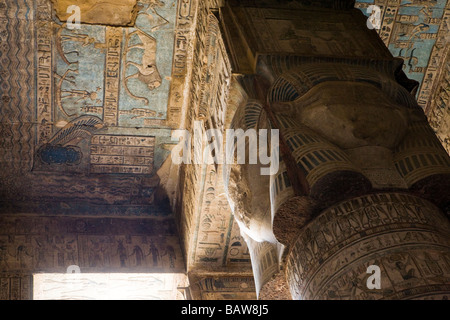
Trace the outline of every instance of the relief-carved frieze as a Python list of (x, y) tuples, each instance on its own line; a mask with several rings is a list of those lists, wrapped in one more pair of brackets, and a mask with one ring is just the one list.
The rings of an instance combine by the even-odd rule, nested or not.
[(402, 58), (404, 62), (403, 69), (408, 78), (418, 81), (420, 85), (417, 95), (418, 102), (424, 109), (429, 110), (433, 97), (431, 96), (439, 80), (440, 68), (444, 62), (446, 53), (450, 42), (449, 37), (450, 2), (446, 0), (441, 0), (429, 2), (425, 1), (411, 1), (407, 3), (400, 1), (375, 0), (371, 1), (357, 1), (355, 6), (368, 16), (372, 14), (367, 8), (371, 5), (377, 5), (380, 9), (381, 25), (378, 34), (394, 56)]
[(1, 222), (0, 235), (0, 272), (13, 271), (25, 273), (30, 272), (66, 272), (67, 266), (78, 265), (82, 272), (95, 272), (128, 271), (184, 272), (184, 263), (174, 221), (170, 218), (161, 220), (147, 219), (129, 219), (61, 218), (57, 220), (51, 217), (22, 217), (18, 218), (4, 217)]
[[(375, 299), (390, 298), (396, 295), (402, 295), (403, 290), (424, 286), (433, 291), (434, 286), (448, 282), (450, 271), (448, 256), (450, 241), (448, 237), (449, 224), (444, 215), (433, 205), (423, 200), (408, 195), (396, 194), (374, 194), (344, 202), (325, 211), (303, 230), (289, 254), (287, 273), (291, 283), (291, 292), (294, 298), (300, 296), (305, 299)], [(366, 285), (367, 275), (366, 270), (369, 265), (376, 265), (383, 269), (383, 279), (381, 283), (381, 290), (368, 290)]]

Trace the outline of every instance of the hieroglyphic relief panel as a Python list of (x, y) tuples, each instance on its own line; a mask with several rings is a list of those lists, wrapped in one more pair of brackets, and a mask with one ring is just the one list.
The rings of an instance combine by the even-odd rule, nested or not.
[[(208, 129), (219, 130), (223, 133), (227, 100), (231, 72), (223, 41), (220, 35), (219, 25), (216, 17), (210, 13), (205, 12), (198, 31), (203, 33), (202, 42), (199, 47), (200, 53), (196, 60), (197, 67), (193, 75), (198, 79), (194, 86), (192, 106), (196, 106), (191, 114), (191, 120), (200, 121)], [(216, 265), (221, 267), (227, 263), (227, 249), (230, 244), (230, 233), (232, 229), (233, 218), (223, 188), (221, 171), (217, 172), (216, 165), (204, 165), (200, 169), (205, 171), (200, 181), (203, 191), (200, 195), (197, 229), (195, 233), (194, 253), (193, 264), (204, 262), (206, 266)]]
[(169, 273), (164, 274), (136, 273), (127, 274), (121, 273), (95, 274), (60, 274), (33, 274), (33, 300), (185, 300), (185, 296), (179, 291), (187, 286), (186, 275)]
[(444, 11), (436, 38), (436, 41), (431, 52), (430, 58), (424, 77), (423, 83), (420, 89), (418, 99), (419, 104), (424, 105), (426, 112), (428, 111), (431, 103), (430, 99), (433, 92), (437, 87), (440, 75), (445, 71), (445, 60), (450, 48), (450, 1), (448, 1)]
[(228, 209), (228, 204), (225, 197), (219, 197), (220, 190), (217, 190), (217, 174), (212, 166), (207, 166), (206, 179), (202, 180), (204, 184), (200, 206), (201, 210), (197, 215), (196, 232), (196, 236), (192, 237), (192, 241), (194, 241), (194, 246), (192, 251), (193, 255), (193, 264), (200, 263), (207, 266), (217, 265), (220, 266), (223, 264), (223, 254), (228, 241), (227, 236), (231, 218), (232, 218)]
[[(238, 265), (244, 260), (243, 266), (248, 265), (249, 259), (239, 259), (242, 254), (237, 249), (237, 244), (241, 244), (245, 251), (246, 247), (245, 242), (241, 239), (231, 242), (231, 235), (234, 219), (224, 191), (221, 170), (215, 165), (203, 165), (203, 169), (206, 173), (205, 179), (202, 179), (203, 191), (198, 219), (206, 223), (197, 223), (196, 238), (194, 263), (204, 262), (207, 267), (229, 265), (230, 259), (229, 255), (233, 243), (235, 247), (232, 252), (236, 257), (232, 258), (234, 264)], [(202, 50), (204, 57), (198, 64), (200, 73), (197, 74), (200, 86), (195, 93), (199, 102), (195, 110), (195, 120), (202, 121), (204, 127), (208, 129), (224, 131), (226, 108), (231, 73), (230, 66), (220, 32), (218, 20), (212, 13), (205, 15), (201, 28), (205, 34), (203, 38)], [(222, 148), (221, 142), (216, 141), (216, 148)]]
[[(83, 215), (111, 216), (118, 217), (123, 216), (146, 217), (169, 216), (171, 211), (154, 203), (154, 194), (158, 186), (158, 180), (146, 178), (142, 175), (133, 177), (122, 175), (113, 179), (105, 179), (82, 176), (77, 177), (62, 175), (42, 175), (39, 179), (31, 178), (27, 184), (19, 184), (20, 190), (12, 190), (10, 198), (2, 198), (0, 204), (0, 212), (8, 214), (12, 212), (21, 213), (43, 213), (82, 216)], [(14, 200), (18, 196), (23, 196), (23, 201)], [(17, 179), (12, 184), (17, 187)]]
[(199, 212), (196, 218), (196, 230), (191, 239), (193, 244), (191, 265), (207, 269), (225, 267), (223, 266), (241, 268), (241, 271), (249, 271), (250, 261), (250, 255), (245, 241), (241, 235), (239, 227), (236, 222), (225, 194), (222, 180), (221, 171), (217, 172), (214, 165), (208, 165), (206, 169), (205, 179), (202, 179), (203, 187)]
[(91, 172), (98, 173), (121, 173), (144, 174), (151, 174), (154, 155), (154, 137), (144, 137), (116, 135), (94, 135), (91, 140)]
[(430, 124), (446, 150), (450, 155), (450, 82), (450, 46), (447, 52), (447, 57), (441, 69), (442, 69), (441, 76), (437, 83), (427, 112)]
[(446, 47), (450, 45), (449, 32), (450, 2), (446, 0), (423, 1), (419, 0), (357, 0), (355, 6), (368, 16), (373, 14), (366, 9), (371, 5), (377, 5), (381, 10), (381, 26), (378, 32), (381, 38), (394, 56), (402, 58), (404, 62), (403, 70), (408, 77), (419, 82), (420, 86), (416, 96), (420, 105), (425, 109), (429, 107), (431, 95), (440, 72), (440, 68), (445, 58)]
[(230, 240), (228, 248), (227, 257), (226, 255), (227, 261), (227, 265), (231, 267), (236, 266), (248, 265), (251, 263), (250, 254), (247, 244), (245, 240), (241, 235), (240, 228), (233, 217), (233, 223), (231, 229), (230, 236)]
[(388, 53), (381, 42), (374, 41), (368, 37), (364, 29), (361, 29), (352, 11), (324, 11), (265, 8), (250, 8), (232, 7), (232, 14), (246, 40), (254, 58), (259, 54), (293, 54), (309, 56), (343, 56), (357, 58), (368, 58), (383, 55), (388, 58)]
[(192, 295), (195, 300), (255, 300), (256, 298), (254, 281), (252, 277), (234, 276), (210, 276), (191, 275), (190, 277), (191, 291)]
[(4, 216), (1, 220), (0, 239), (0, 273), (7, 272), (65, 272), (70, 265), (78, 265), (82, 272), (134, 272), (138, 271), (165, 272), (184, 272), (184, 263), (175, 225), (173, 219), (108, 219), (82, 218), (24, 217), (14, 218)]
[(197, 26), (197, 16), (199, 0), (183, 0), (178, 2), (176, 18), (176, 30), (174, 38), (174, 52), (170, 93), (167, 109), (167, 125), (173, 128), (179, 129), (184, 127), (183, 115), (187, 112), (187, 99), (186, 90), (189, 90), (189, 81), (192, 76), (192, 59), (196, 58), (193, 53), (195, 40), (195, 29)]
[[(155, 181), (144, 182), (130, 178), (127, 192), (123, 193), (123, 176), (138, 172), (148, 181), (171, 152), (165, 148), (170, 143), (170, 130), (165, 126), (173, 59), (175, 25), (180, 1), (162, 1), (147, 0), (137, 1), (136, 23), (132, 26), (114, 26), (98, 24), (81, 24), (80, 28), (71, 29), (54, 15), (55, 8), (50, 0), (13, 2), (2, 0), (0, 4), (1, 34), (1, 67), (0, 149), (0, 160), (4, 169), (1, 174), (0, 191), (2, 195), (0, 202), (20, 198), (22, 202), (13, 204), (23, 206), (29, 199), (28, 207), (40, 205), (42, 210), (47, 210), (45, 200), (65, 200), (69, 197), (81, 205), (85, 204), (78, 200), (97, 201), (110, 204), (123, 204), (137, 201), (140, 196), (148, 204), (155, 186)], [(140, 150), (137, 144), (124, 146), (119, 151), (113, 143), (104, 150), (109, 153), (100, 158), (98, 153), (91, 154), (91, 149), (98, 150), (98, 144), (91, 144), (97, 135), (135, 137), (129, 141), (145, 138), (154, 143)], [(121, 163), (108, 164), (115, 169), (107, 170), (102, 162), (122, 156), (122, 152), (128, 153)], [(107, 180), (100, 178), (105, 173), (110, 174)], [(89, 212), (86, 206), (82, 211)]]
[[(322, 288), (315, 298), (321, 300), (344, 300), (348, 299), (357, 300), (373, 300), (384, 299), (391, 300), (414, 299), (448, 299), (449, 295), (444, 293), (450, 289), (450, 285), (442, 284), (448, 281), (450, 269), (449, 268), (449, 258), (448, 253), (443, 250), (436, 250), (425, 247), (420, 250), (412, 250), (407, 253), (403, 253), (394, 251), (378, 259), (373, 259), (364, 263), (354, 270), (346, 270), (334, 279), (338, 285), (332, 285), (326, 288)], [(381, 273), (381, 290), (369, 290), (366, 285), (368, 274), (366, 273), (367, 269), (371, 265), (376, 265), (380, 267)], [(404, 233), (399, 235), (399, 237), (405, 237)], [(330, 270), (324, 270), (325, 273)], [(429, 292), (434, 290), (438, 292)]]
[(57, 36), (55, 40), (57, 49), (55, 60), (58, 82), (56, 95), (59, 112), (67, 118), (88, 114), (101, 118), (107, 126), (144, 126), (143, 118), (165, 119), (172, 59), (173, 44), (172, 39), (176, 1), (139, 1), (140, 8), (133, 27), (116, 27), (82, 24), (80, 29), (68, 29), (65, 24), (56, 24)]
[(125, 235), (121, 236), (78, 236), (80, 261), (79, 267), (86, 271), (112, 270), (117, 271), (129, 269), (145, 271), (152, 270), (152, 272), (167, 272), (176, 270), (180, 271), (183, 267), (183, 263), (178, 243), (175, 238), (143, 236), (132, 236)]
[[(97, 164), (89, 161), (97, 157), (90, 157), (90, 137), (95, 134), (121, 135), (119, 128), (152, 128), (164, 126), (167, 116), (167, 105), (171, 81), (174, 34), (178, 1), (137, 1), (137, 9), (132, 26), (114, 26), (104, 25), (93, 16), (88, 25), (82, 22), (79, 28), (69, 28), (65, 22), (52, 15), (52, 1), (40, 0), (36, 5), (36, 34), (37, 42), (36, 55), (37, 95), (37, 130), (36, 151), (33, 171), (38, 172), (61, 172), (88, 173), (91, 165), (95, 168)], [(148, 165), (141, 173), (152, 174), (168, 154), (163, 143), (153, 147), (159, 161)], [(113, 170), (98, 170), (94, 173), (131, 173), (119, 166)], [(164, 136), (166, 140), (170, 138), (168, 130), (160, 130), (158, 134)], [(55, 1), (54, 5), (62, 5), (61, 2)], [(144, 130), (141, 134), (146, 135), (148, 131)], [(141, 161), (137, 158), (132, 161)]]
[[(379, 299), (418, 298), (422, 295), (430, 296), (449, 289), (450, 265), (449, 255), (450, 241), (448, 234), (450, 226), (446, 218), (439, 209), (427, 201), (405, 194), (374, 194), (342, 202), (326, 210), (302, 231), (291, 251), (288, 260), (287, 275), (293, 297), (297, 299)], [(382, 269), (381, 290), (369, 290), (366, 285), (368, 275), (366, 271), (369, 265), (377, 265)]]
[(174, 219), (122, 219), (100, 218), (79, 218), (15, 216), (3, 216), (0, 220), (0, 300), (26, 300), (32, 298), (32, 274), (53, 272), (63, 274), (67, 272), (67, 268), (74, 265), (79, 266), (81, 273), (138, 272), (183, 273), (185, 268), (175, 224)]
[[(178, 34), (175, 40), (180, 46), (191, 45), (193, 51), (191, 59), (192, 63), (189, 67), (189, 74), (187, 75), (191, 80), (189, 85), (185, 94), (185, 99), (187, 99), (186, 118), (184, 128), (190, 132), (193, 137), (194, 120), (196, 119), (195, 109), (195, 105), (199, 103), (199, 97), (198, 92), (201, 86), (200, 81), (202, 69), (200, 64), (204, 55), (202, 48), (204, 44), (206, 33), (204, 25), (208, 13), (207, 9), (206, 2), (195, 3), (195, 7), (190, 6), (194, 2), (186, 1), (183, 12), (193, 14), (192, 9), (195, 13), (195, 27), (194, 36), (191, 42), (187, 42), (188, 31)], [(177, 211), (182, 234), (183, 246), (186, 251), (187, 265), (189, 265), (192, 252), (191, 234), (195, 232), (195, 223), (200, 202), (199, 196), (201, 171), (201, 165), (194, 163), (189, 164), (182, 164), (180, 167), (180, 181), (178, 185), (177, 200), (178, 207)], [(183, 76), (187, 69), (186, 61), (188, 53), (187, 51), (180, 54), (179, 59), (177, 64), (177, 56), (175, 57), (174, 76), (178, 75)], [(192, 22), (186, 17), (186, 24)]]
[(51, 13), (51, 8), (49, 3), (41, 0), (37, 2), (36, 8), (38, 23), (36, 30), (37, 52), (37, 62), (36, 69), (37, 81), (37, 109), (36, 111), (38, 127), (36, 135), (38, 141), (47, 140), (53, 132), (53, 128), (52, 124), (53, 120), (53, 88), (52, 57), (53, 53), (52, 28), (52, 24), (49, 20)]
[(31, 275), (27, 275), (10, 273), (0, 273), (0, 300), (30, 300), (32, 293), (32, 279)]
[[(216, 268), (221, 268), (232, 265), (245, 268), (249, 271), (250, 262), (249, 255), (245, 242), (240, 235), (224, 192), (221, 171), (217, 171), (217, 166), (213, 164), (200, 164), (192, 163), (182, 165), (181, 171), (183, 175), (181, 181), (178, 201), (181, 205), (181, 221), (183, 237), (185, 243), (188, 269), (198, 267), (207, 269)], [(209, 10), (207, 3), (202, 3), (198, 9), (196, 29), (196, 38), (193, 44), (194, 52), (192, 64), (191, 84), (189, 90), (186, 120), (186, 128), (191, 131), (192, 147), (196, 144), (194, 139), (203, 138), (198, 146), (203, 149), (207, 144), (205, 130), (210, 129), (217, 129), (223, 132), (231, 73), (230, 66), (220, 32), (218, 20)], [(200, 126), (193, 124), (197, 120)]]
[(231, 79), (231, 68), (227, 53), (221, 36), (218, 19), (213, 14), (209, 14), (207, 22), (207, 34), (204, 45), (205, 55), (206, 62), (202, 65), (203, 72), (201, 80), (202, 86), (200, 96), (200, 103), (197, 112), (197, 119), (205, 119), (208, 123), (208, 128), (223, 130), (224, 118), (228, 96), (228, 91)]

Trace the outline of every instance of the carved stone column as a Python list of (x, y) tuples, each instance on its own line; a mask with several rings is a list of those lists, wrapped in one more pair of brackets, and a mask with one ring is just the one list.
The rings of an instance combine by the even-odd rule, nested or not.
[[(437, 207), (423, 199), (403, 193), (376, 193), (347, 200), (327, 209), (301, 230), (287, 258), (286, 276), (293, 299), (419, 299), (430, 298), (441, 299), (450, 296), (450, 225), (447, 219)], [(372, 264), (380, 269), (380, 289), (372, 288), (367, 282), (372, 273), (367, 271)]]
[[(422, 110), (411, 93), (414, 88), (401, 71), (402, 62), (393, 58), (373, 30), (368, 29), (361, 13), (351, 9), (350, 1), (317, 1), (317, 6), (311, 9), (304, 1), (290, 2), (280, 6), (248, 4), (244, 1), (240, 6), (226, 8), (222, 11), (231, 56), (236, 68), (246, 74), (238, 78), (248, 96), (246, 102), (234, 108), (233, 129), (279, 129), (280, 166), (278, 172), (270, 177), (257, 175), (262, 164), (238, 164), (229, 166), (224, 179), (231, 206), (250, 249), (258, 298), (329, 299), (396, 299), (441, 298), (450, 296), (450, 227), (448, 219), (443, 213), (450, 200), (450, 158), (432, 131)], [(368, 267), (373, 265), (379, 272), (381, 285), (378, 290), (367, 285)]]

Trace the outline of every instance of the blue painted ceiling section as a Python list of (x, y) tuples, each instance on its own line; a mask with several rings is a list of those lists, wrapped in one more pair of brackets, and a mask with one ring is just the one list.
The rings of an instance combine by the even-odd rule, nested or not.
[(436, 44), (437, 37), (448, 0), (432, 0), (428, 1), (414, 0), (357, 0), (355, 7), (359, 8), (364, 14), (368, 16), (372, 15), (367, 8), (371, 5), (377, 5), (381, 10), (381, 17), (382, 25), (378, 33), (386, 35), (383, 39), (392, 54), (396, 57), (400, 57), (404, 59), (404, 71), (408, 78), (418, 81), (422, 85), (424, 84), (425, 76), (428, 66), (430, 62), (433, 49)]

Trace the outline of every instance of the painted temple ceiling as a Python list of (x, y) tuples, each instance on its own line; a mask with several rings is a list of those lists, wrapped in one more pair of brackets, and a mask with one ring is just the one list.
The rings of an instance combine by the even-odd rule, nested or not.
[(448, 79), (450, 64), (450, 1), (446, 0), (433, 0), (429, 1), (417, 0), (357, 0), (355, 6), (367, 15), (372, 15), (367, 9), (370, 5), (377, 5), (381, 10), (381, 25), (378, 33), (393, 55), (404, 60), (403, 69), (408, 78), (418, 81), (419, 85), (416, 96), (418, 102), (424, 109), (434, 130), (446, 149), (450, 154), (450, 83)]
[[(177, 206), (167, 207), (161, 177), (177, 180), (179, 171), (168, 169), (167, 161), (174, 143), (171, 139), (172, 129), (188, 128), (198, 116), (215, 114), (210, 119), (220, 126), (224, 125), (227, 98), (239, 100), (235, 91), (229, 98), (226, 93), (231, 80), (231, 72), (223, 44), (218, 39), (219, 28), (214, 16), (208, 13), (208, 5), (218, 7), (224, 1), (182, 0), (128, 0), (82, 1), (81, 28), (68, 28), (70, 17), (66, 10), (72, 0), (0, 0), (0, 213), (30, 213), (119, 217), (172, 218), (174, 208), (182, 212), (178, 222), (187, 270), (199, 269), (204, 273), (194, 285), (205, 298), (253, 297), (254, 285), (250, 279), (251, 271), (249, 251), (231, 212), (220, 177), (222, 173), (214, 165), (185, 168), (185, 177), (175, 188)], [(408, 77), (418, 81), (417, 99), (422, 107), (432, 115), (435, 129), (443, 142), (447, 141), (450, 124), (449, 98), (450, 0), (357, 0), (355, 5), (367, 15), (367, 6), (376, 5), (381, 8), (382, 25), (378, 33), (393, 55), (405, 59), (403, 70)], [(150, 252), (150, 243), (138, 234), (129, 239), (119, 232), (114, 240), (123, 240), (128, 251), (139, 246)], [(84, 234), (79, 247), (87, 253), (95, 245), (91, 240), (99, 235)], [(228, 270), (243, 275), (242, 279), (217, 279), (214, 272), (224, 273)], [(177, 248), (176, 256), (182, 255), (175, 242), (176, 235), (170, 231), (170, 244)], [(116, 251), (116, 242), (105, 242), (109, 251)], [(204, 73), (212, 66), (216, 67), (214, 75)], [(182, 270), (182, 259), (177, 259), (177, 268)], [(18, 233), (18, 245), (24, 234)], [(202, 95), (203, 91), (215, 94)], [(168, 254), (165, 263), (170, 264)]]
[[(0, 3), (2, 70), (2, 101), (1, 120), (2, 146), (1, 161), (3, 167), (2, 200), (17, 198), (34, 202), (44, 199), (52, 201), (79, 200), (101, 204), (151, 205), (153, 194), (158, 185), (156, 173), (170, 152), (170, 129), (167, 125), (169, 96), (174, 52), (174, 35), (177, 18), (177, 1), (83, 1), (81, 9), (81, 25), (75, 26), (63, 20), (69, 19), (64, 13), (70, 1), (53, 1), (54, 12), (49, 1), (26, 1), (20, 5), (7, 0)], [(111, 25), (105, 25), (104, 18), (111, 9), (123, 14), (110, 15)], [(28, 45), (34, 43), (34, 50)]]
[(379, 31), (381, 38), (394, 56), (402, 58), (405, 62), (403, 67), (404, 71), (409, 78), (418, 81), (420, 85), (417, 95), (419, 104), (425, 107), (428, 101), (433, 82), (439, 71), (439, 63), (443, 57), (446, 45), (450, 42), (450, 6), (447, 0), (434, 0), (430, 1), (414, 0), (357, 0), (355, 6), (363, 11), (368, 17), (372, 14), (366, 9), (371, 5), (377, 5), (381, 10), (381, 25)]
[[(38, 233), (21, 237), (28, 232), (5, 228), (0, 235), (2, 242), (11, 253), (23, 245), (32, 251), (47, 251), (43, 257), (33, 256), (22, 264), (10, 262), (16, 272), (22, 273), (34, 266), (60, 272), (70, 257), (59, 257), (56, 242), (81, 248), (82, 261), (71, 261), (83, 268), (94, 265), (121, 270), (142, 266), (148, 270), (171, 272), (185, 265), (188, 271), (198, 268), (208, 271), (192, 285), (209, 298), (253, 298), (254, 294), (249, 253), (228, 204), (214, 167), (202, 168), (190, 191), (203, 190), (184, 198), (190, 225), (181, 244), (173, 234), (168, 235), (160, 225), (174, 225), (173, 208), (169, 207), (161, 179), (178, 179), (178, 172), (171, 173), (167, 161), (172, 147), (171, 132), (184, 126), (183, 105), (195, 102), (201, 86), (200, 81), (188, 92), (185, 86), (188, 77), (205, 78), (202, 67), (192, 76), (193, 55), (200, 65), (207, 60), (205, 53), (218, 61), (224, 58), (223, 43), (218, 51), (213, 45), (208, 52), (195, 51), (194, 31), (202, 35), (195, 49), (202, 50), (212, 38), (206, 34), (211, 31), (217, 39), (218, 25), (211, 29), (206, 26), (216, 18), (207, 14), (206, 3), (195, 1), (158, 0), (124, 1), (83, 1), (80, 29), (69, 27), (70, 19), (64, 9), (70, 2), (62, 0), (26, 0), (18, 3), (7, 0), (0, 0), (0, 68), (1, 72), (0, 145), (0, 211), (10, 226), (20, 224), (21, 214), (39, 214), (43, 218), (22, 223), (51, 224), (47, 216), (70, 216), (66, 226), (89, 225), (78, 234), (64, 231), (65, 237), (55, 237), (51, 231), (45, 238)], [(94, 230), (93, 225), (121, 225), (127, 222), (121, 218), (133, 218), (134, 229)], [(109, 5), (121, 7), (122, 14), (105, 22), (99, 13)], [(230, 279), (213, 276), (218, 269), (223, 276), (231, 268), (240, 276)], [(200, 26), (194, 23), (199, 10), (203, 20)], [(148, 237), (142, 235), (148, 225), (154, 226)], [(213, 91), (221, 78), (209, 84)], [(229, 82), (220, 82), (222, 94)], [(180, 182), (179, 188), (183, 190), (189, 186)], [(102, 253), (94, 257), (92, 252), (98, 250)], [(209, 108), (206, 100), (202, 106)], [(29, 281), (28, 275), (21, 282)], [(225, 94), (220, 101), (226, 102)]]

